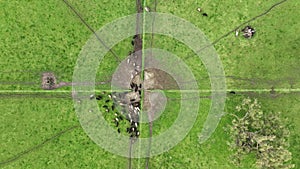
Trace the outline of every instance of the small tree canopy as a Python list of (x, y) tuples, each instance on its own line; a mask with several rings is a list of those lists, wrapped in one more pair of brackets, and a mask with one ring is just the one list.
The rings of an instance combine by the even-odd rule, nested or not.
[(286, 121), (280, 118), (280, 113), (275, 113), (271, 112), (267, 113), (261, 110), (261, 106), (256, 99), (252, 100), (249, 98), (247, 98), (242, 101), (242, 104), (236, 107), (237, 114), (242, 114), (244, 117), (239, 117), (234, 114), (230, 114), (235, 117), (232, 121), (232, 125), (228, 126), (228, 130), (232, 139), (229, 143), (230, 147), (235, 151), (234, 157), (232, 159), (235, 164), (239, 164), (244, 155), (250, 153), (254, 153), (256, 157), (256, 165), (258, 168), (275, 169), (275, 168), (286, 169), (294, 168), (294, 165), (289, 162), (292, 158), (292, 154), (288, 150), (289, 145), (288, 140), (290, 134)]

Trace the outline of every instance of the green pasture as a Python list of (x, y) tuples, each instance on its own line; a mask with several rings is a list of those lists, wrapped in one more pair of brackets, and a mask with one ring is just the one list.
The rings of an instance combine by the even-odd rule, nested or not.
[[(51, 91), (44, 91), (40, 88), (41, 84), (41, 73), (46, 72), (53, 72), (57, 77), (58, 82), (71, 82), (74, 68), (80, 51), (92, 34), (69, 9), (61, 0), (37, 0), (33, 1), (25, 0), (0, 0), (0, 131), (1, 135), (0, 146), (0, 168), (14, 169), (19, 168), (106, 168), (110, 169), (127, 168), (128, 159), (107, 152), (93, 142), (81, 127), (75, 112), (71, 95), (71, 86), (64, 87)], [(227, 89), (236, 91), (236, 94), (227, 94), (225, 112), (233, 113), (236, 105), (240, 104), (241, 100), (246, 97), (258, 98), (262, 105), (264, 111), (282, 112), (282, 118), (289, 118), (291, 126), (290, 150), (293, 154), (293, 163), (300, 169), (300, 137), (298, 132), (300, 128), (300, 68), (300, 31), (299, 14), (300, 2), (296, 0), (289, 0), (274, 8), (270, 13), (249, 23), (257, 31), (252, 39), (246, 39), (241, 36), (235, 37), (234, 31), (214, 45), (222, 63), (226, 78)], [(209, 140), (202, 144), (198, 143), (198, 136), (201, 131), (211, 105), (210, 92), (201, 90), (210, 90), (210, 81), (205, 67), (201, 61), (188, 46), (169, 37), (159, 35), (155, 35), (153, 47), (167, 50), (182, 59), (189, 66), (197, 81), (202, 98), (200, 102), (199, 114), (193, 127), (184, 140), (169, 151), (154, 157), (150, 158), (150, 168), (218, 168), (222, 169), (241, 168), (254, 168), (255, 157), (250, 155), (242, 162), (241, 166), (234, 166), (230, 163), (231, 153), (227, 144), (229, 136), (223, 129), (231, 123), (232, 117), (228, 115), (223, 116), (218, 127)], [(233, 29), (240, 24), (264, 12), (278, 0), (236, 1), (232, 0), (222, 1), (187, 0), (187, 1), (164, 0), (158, 1), (157, 12), (170, 13), (189, 21), (198, 27), (207, 37), (212, 42)], [(98, 1), (90, 0), (69, 0), (81, 14), (83, 18), (96, 30), (116, 19), (135, 13), (135, 1), (107, 0)], [(154, 136), (166, 130), (174, 122), (180, 106), (176, 100), (181, 97), (179, 91), (164, 91), (169, 100), (164, 113), (153, 125)], [(110, 78), (118, 64), (109, 52), (104, 58), (97, 73), (96, 82), (104, 81)], [(131, 37), (122, 41), (113, 48), (121, 59), (127, 57), (129, 51), (133, 50), (131, 44)], [(144, 168), (145, 159), (133, 159), (133, 168)], [(31, 151), (12, 162), (5, 163), (7, 160), (27, 150)], [(70, 130), (46, 142), (39, 147), (33, 147), (69, 128)], [(97, 90), (110, 90), (110, 84), (95, 86)], [(150, 34), (145, 34), (145, 47), (150, 48)], [(147, 136), (148, 125), (144, 124), (141, 128), (143, 132), (140, 137)], [(205, 17), (195, 9), (200, 6), (209, 16)], [(146, 5), (153, 9), (154, 0), (146, 0)], [(271, 87), (274, 87), (275, 94), (270, 94)]]

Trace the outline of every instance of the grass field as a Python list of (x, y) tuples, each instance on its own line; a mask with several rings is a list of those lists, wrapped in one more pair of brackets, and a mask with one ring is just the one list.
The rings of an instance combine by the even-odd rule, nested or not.
[[(70, 86), (60, 88), (53, 91), (46, 91), (41, 89), (41, 72), (54, 72), (59, 82), (71, 82), (78, 55), (81, 49), (92, 34), (69, 9), (62, 1), (46, 0), (32, 1), (22, 0), (18, 1), (0, 0), (0, 125), (1, 141), (0, 152), (0, 168), (127, 168), (128, 159), (107, 152), (92, 141), (81, 127), (74, 109)], [(300, 2), (296, 0), (288, 0), (274, 8), (267, 14), (248, 23), (258, 31), (252, 39), (246, 39), (241, 36), (235, 37), (234, 32), (219, 40), (214, 46), (222, 62), (226, 78), (227, 89), (236, 91), (236, 95), (228, 94), (224, 112), (232, 112), (237, 104), (245, 97), (258, 98), (262, 104), (265, 111), (282, 112), (282, 116), (290, 119), (295, 128), (291, 131), (290, 150), (293, 154), (293, 163), (300, 169), (300, 138), (299, 134), (300, 128), (300, 45), (299, 14)], [(242, 162), (241, 166), (234, 166), (230, 162), (231, 152), (226, 143), (229, 137), (223, 128), (231, 123), (232, 117), (225, 115), (209, 140), (203, 144), (199, 144), (198, 137), (204, 123), (210, 107), (211, 99), (203, 98), (200, 103), (199, 113), (193, 128), (183, 141), (169, 151), (151, 158), (149, 168), (254, 168), (255, 158), (250, 155)], [(177, 1), (166, 0), (157, 2), (157, 12), (170, 13), (185, 19), (194, 24), (213, 42), (242, 23), (264, 12), (277, 2), (277, 0), (225, 1), (211, 1), (197, 0)], [(96, 31), (115, 19), (135, 13), (135, 1), (106, 0), (98, 1), (69, 0)], [(187, 46), (171, 38), (155, 34), (153, 47), (166, 50), (184, 59), (188, 54), (192, 54), (190, 58), (184, 60), (195, 75), (202, 96), (210, 96), (210, 81), (205, 67)], [(174, 122), (178, 102), (172, 100), (167, 105), (166, 110), (158, 121), (154, 122), (154, 136), (165, 130)], [(104, 81), (108, 79), (116, 68), (117, 64), (111, 54), (107, 54), (98, 70), (96, 81)], [(129, 38), (122, 41), (113, 48), (121, 58), (125, 58), (132, 47)], [(144, 168), (145, 159), (133, 159), (133, 168)], [(169, 98), (178, 98), (179, 93), (164, 91)], [(209, 16), (205, 18), (195, 9), (200, 6)], [(3, 164), (9, 159), (25, 151), (19, 159)], [(107, 90), (111, 86), (107, 85), (96, 86), (96, 90)], [(146, 0), (146, 5), (153, 9), (154, 0)], [(145, 47), (150, 47), (150, 36), (146, 35)], [(270, 94), (271, 86), (276, 91), (275, 96)], [(146, 124), (142, 130), (148, 129)], [(141, 133), (146, 137), (148, 133)], [(54, 135), (58, 136), (49, 140)]]

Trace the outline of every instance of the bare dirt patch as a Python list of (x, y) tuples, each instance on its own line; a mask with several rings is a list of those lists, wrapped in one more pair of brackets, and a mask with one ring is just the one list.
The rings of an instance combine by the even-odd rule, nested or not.
[[(167, 73), (166, 72), (159, 69), (154, 68), (144, 69), (144, 82), (141, 77), (141, 72), (140, 72), (136, 75), (134, 77), (131, 82), (132, 84), (136, 84), (137, 86), (141, 86), (144, 91), (143, 104), (143, 111), (148, 112), (149, 121), (153, 121), (154, 120), (157, 113), (164, 109), (166, 100), (165, 96), (161, 95), (154, 91), (156, 90), (177, 90), (180, 88), (179, 87), (175, 80)], [(161, 103), (161, 105), (159, 104), (157, 103)], [(152, 99), (155, 98), (155, 100)]]
[(42, 75), (42, 88), (46, 90), (51, 90), (57, 88), (57, 84), (56, 86), (57, 81), (55, 76), (54, 73), (50, 72), (44, 72)]
[(47, 90), (53, 90), (64, 86), (68, 86), (72, 85), (72, 82), (63, 82), (57, 83), (57, 79), (54, 74), (53, 72), (44, 72), (43, 74), (42, 72), (42, 77), (41, 79), (42, 83), (41, 85), (42, 89)]
[(179, 88), (179, 87), (176, 81), (167, 73), (166, 72), (159, 69), (154, 68), (144, 69), (144, 82), (142, 82), (141, 76), (141, 72), (138, 73), (132, 80), (132, 82), (138, 84), (142, 84), (144, 90), (178, 90)]

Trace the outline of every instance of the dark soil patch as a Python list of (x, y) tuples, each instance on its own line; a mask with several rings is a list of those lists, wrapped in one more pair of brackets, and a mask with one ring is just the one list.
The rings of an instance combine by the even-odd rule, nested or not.
[(44, 72), (42, 75), (41, 82), (42, 80), (42, 89), (47, 90), (53, 90), (64, 86), (68, 86), (72, 85), (72, 82), (63, 82), (57, 83), (57, 79), (54, 74), (55, 73), (49, 72)]
[(56, 78), (52, 72), (46, 72), (42, 74), (42, 88), (46, 90), (51, 90), (57, 88), (56, 85), (57, 87), (56, 82), (57, 84)]

